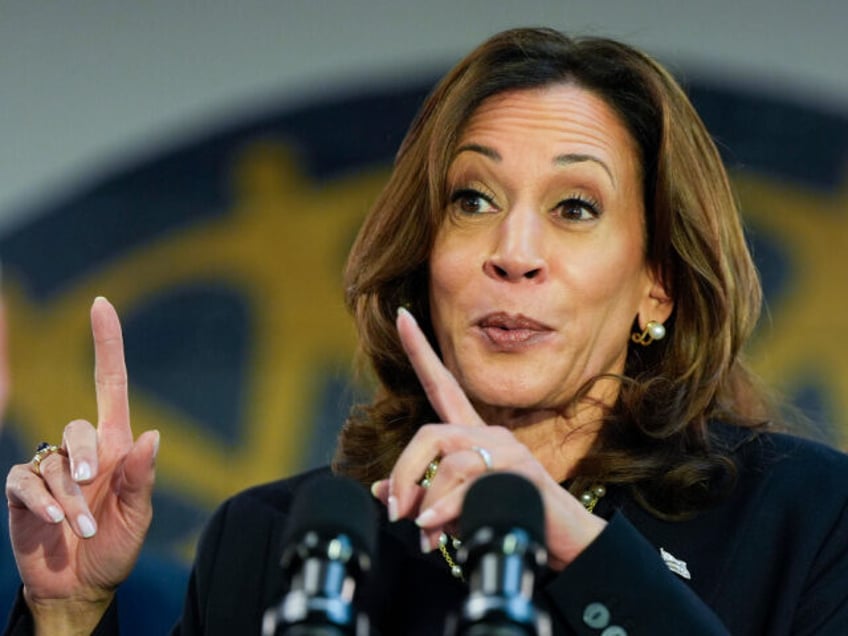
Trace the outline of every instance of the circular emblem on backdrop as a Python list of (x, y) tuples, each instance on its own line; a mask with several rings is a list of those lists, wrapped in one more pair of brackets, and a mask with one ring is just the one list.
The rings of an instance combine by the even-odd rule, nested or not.
[[(91, 178), (87, 185), (32, 214), (26, 224), (0, 239), (15, 389), (3, 446), (6, 467), (41, 439), (53, 439), (66, 420), (95, 417), (88, 308), (95, 295), (109, 296), (123, 318), (135, 431), (157, 427), (162, 433), (154, 526), (138, 569), (122, 592), (127, 633), (163, 633), (176, 616), (196, 535), (212, 508), (236, 490), (329, 461), (336, 433), (357, 390), (350, 380), (355, 337), (341, 302), (340, 276), (345, 254), (358, 225), (387, 176), (392, 157), (429, 85), (388, 88), (270, 113), (256, 120), (234, 122), (193, 142)], [(848, 326), (846, 246), (848, 242), (848, 124), (846, 118), (784, 101), (746, 94), (713, 85), (695, 84), (689, 92), (732, 167), (768, 298), (767, 319), (750, 352), (757, 369), (791, 394), (837, 444), (848, 438), (848, 357), (841, 335)], [(172, 611), (134, 613), (133, 608), (149, 608), (152, 597)], [(10, 597), (17, 582), (6, 567)]]

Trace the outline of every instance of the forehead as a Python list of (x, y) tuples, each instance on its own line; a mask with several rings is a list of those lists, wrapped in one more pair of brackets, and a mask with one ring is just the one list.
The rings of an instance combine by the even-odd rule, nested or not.
[(615, 164), (619, 169), (639, 168), (636, 144), (622, 119), (604, 99), (595, 93), (573, 84), (550, 84), (544, 87), (506, 91), (485, 99), (470, 116), (460, 133), (457, 149), (467, 144), (514, 144), (520, 149), (529, 148), (530, 142), (544, 151), (566, 150), (572, 152), (585, 151), (600, 155), (611, 165)]

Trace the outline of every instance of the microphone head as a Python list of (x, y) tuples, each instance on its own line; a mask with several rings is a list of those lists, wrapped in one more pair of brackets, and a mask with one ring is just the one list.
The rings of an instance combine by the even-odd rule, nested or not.
[(292, 546), (302, 541), (308, 533), (315, 533), (323, 539), (331, 539), (342, 534), (347, 536), (355, 550), (370, 559), (375, 554), (377, 538), (377, 522), (376, 509), (372, 496), (358, 483), (346, 477), (326, 475), (322, 475), (305, 482), (296, 495), (291, 507), (287, 526), (283, 539), (283, 546)]
[(529, 535), (530, 539), (541, 545), (545, 545), (545, 530), (544, 509), (541, 497), (536, 487), (528, 480), (516, 474), (501, 472), (486, 475), (475, 481), (466, 494), (459, 522), (460, 535), (463, 541), (468, 540), (483, 528), (489, 528), (497, 534), (505, 533), (515, 528), (521, 528)]

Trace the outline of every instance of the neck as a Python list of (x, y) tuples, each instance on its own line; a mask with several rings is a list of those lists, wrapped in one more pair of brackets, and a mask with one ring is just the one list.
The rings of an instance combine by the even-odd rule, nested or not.
[(475, 404), (478, 412), (487, 424), (504, 426), (512, 431), (516, 438), (526, 446), (552, 477), (559, 483), (574, 477), (577, 464), (588, 454), (600, 431), (604, 415), (618, 397), (621, 383), (615, 377), (603, 377), (596, 380), (585, 394), (579, 397), (574, 397), (556, 405), (526, 408)]
[(574, 470), (579, 461), (587, 455), (600, 430), (601, 424), (602, 407), (593, 402), (579, 404), (568, 409), (568, 413), (552, 410), (507, 410), (499, 409), (489, 417), (481, 411), (484, 419), (491, 424), (503, 426), (510, 429), (518, 440), (528, 448), (551, 476), (559, 483), (574, 476)]

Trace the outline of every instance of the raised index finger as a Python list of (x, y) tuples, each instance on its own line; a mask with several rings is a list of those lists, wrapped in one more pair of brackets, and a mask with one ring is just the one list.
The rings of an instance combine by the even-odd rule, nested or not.
[(454, 376), (444, 365), (430, 345), (411, 313), (400, 307), (396, 323), (401, 342), (431, 405), (444, 422), (481, 426), (485, 424), (472, 405)]
[(133, 441), (129, 415), (128, 383), (120, 321), (114, 308), (104, 297), (97, 297), (91, 307), (91, 321), (95, 352), (95, 382), (98, 413), (98, 428), (101, 438), (107, 438), (110, 442), (123, 447), (130, 447)]

